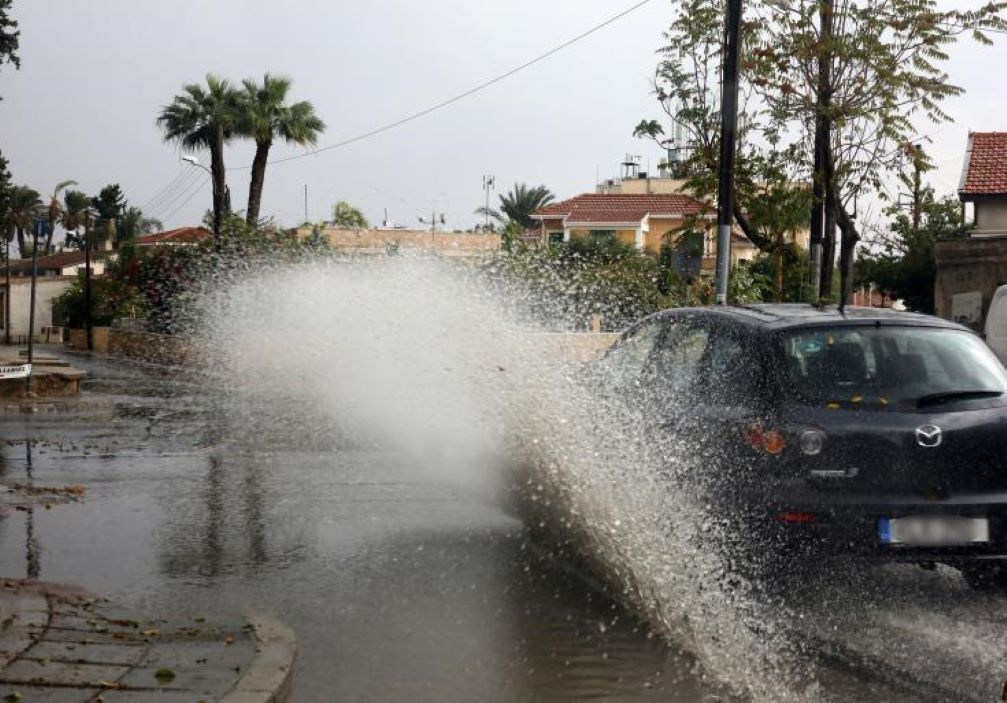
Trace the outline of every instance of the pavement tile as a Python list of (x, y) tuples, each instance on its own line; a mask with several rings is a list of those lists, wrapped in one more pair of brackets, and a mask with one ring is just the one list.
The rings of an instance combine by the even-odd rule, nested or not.
[[(180, 691), (159, 690), (155, 691), (109, 691), (102, 694), (104, 703), (210, 703), (216, 698), (210, 693), (202, 693), (194, 691)], [(24, 699), (23, 703), (33, 703), (32, 700)]]
[(94, 615), (71, 615), (59, 613), (53, 615), (51, 626), (63, 629), (73, 629), (89, 631), (126, 632), (138, 632), (142, 630), (154, 628), (154, 626), (139, 620), (132, 620), (123, 618), (109, 619)]
[(18, 628), (12, 628), (0, 633), (0, 654), (8, 655), (12, 656), (18, 654), (32, 644), (34, 640), (31, 634), (26, 629)]
[(80, 689), (61, 687), (28, 686), (0, 684), (0, 700), (15, 692), (21, 695), (20, 703), (84, 703), (92, 700), (96, 693), (95, 689)]
[(98, 686), (100, 681), (115, 681), (129, 671), (129, 667), (121, 666), (50, 662), (46, 664), (36, 661), (22, 659), (14, 662), (0, 673), (0, 684), (13, 681), (31, 683), (48, 683), (68, 685), (83, 685)]
[(126, 633), (100, 632), (66, 629), (51, 628), (45, 632), (44, 641), (104, 644), (120, 644), (125, 645), (146, 643), (150, 638), (138, 633)]
[(134, 665), (140, 663), (147, 651), (147, 646), (140, 645), (80, 644), (81, 643), (44, 641), (37, 644), (26, 654), (26, 658), (40, 660), (56, 661), (57, 660), (81, 663), (95, 663), (119, 665)]
[(176, 676), (172, 681), (163, 683), (158, 681), (156, 674), (160, 669), (170, 667), (148, 667), (144, 666), (133, 669), (121, 679), (120, 683), (128, 687), (157, 687), (168, 690), (178, 690), (183, 689), (202, 692), (214, 698), (221, 696), (232, 688), (239, 677), (239, 673), (232, 670), (206, 667), (179, 669), (171, 669)]
[(48, 601), (45, 596), (39, 593), (30, 591), (3, 591), (0, 595), (5, 605), (5, 609), (14, 614), (18, 614), (30, 612), (37, 612), (48, 613), (49, 609)]
[(224, 641), (204, 643), (160, 643), (150, 648), (143, 662), (144, 666), (152, 667), (183, 668), (208, 668), (234, 671), (237, 666), (242, 672), (255, 657), (255, 644), (249, 640), (239, 641), (228, 646)]

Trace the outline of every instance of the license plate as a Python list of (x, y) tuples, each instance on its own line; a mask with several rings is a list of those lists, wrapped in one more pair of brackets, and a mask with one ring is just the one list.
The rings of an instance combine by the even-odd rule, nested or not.
[(881, 544), (934, 547), (989, 543), (989, 527), (987, 518), (973, 518), (957, 516), (910, 516), (899, 518), (881, 518), (878, 525)]

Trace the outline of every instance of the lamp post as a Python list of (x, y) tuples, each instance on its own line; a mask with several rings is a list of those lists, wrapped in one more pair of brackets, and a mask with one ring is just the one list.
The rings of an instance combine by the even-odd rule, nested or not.
[(11, 323), (10, 317), (11, 313), (11, 303), (10, 266), (10, 239), (5, 232), (5, 287), (4, 304), (5, 308), (4, 313), (4, 338), (5, 344), (10, 345), (11, 341), (10, 331)]
[[(438, 214), (432, 209), (430, 214), (431, 238), (432, 249), (436, 252), (436, 241), (435, 237), (437, 223), (446, 224), (446, 216), (443, 212)], [(422, 215), (417, 218), (420, 223), (426, 224), (427, 220)]]
[[(212, 192), (214, 201), (216, 204), (219, 195), (216, 182), (214, 178), (211, 169), (200, 163), (198, 156), (187, 154), (181, 157), (181, 160), (205, 171), (211, 178)], [(214, 220), (214, 248), (219, 250), (220, 230), (220, 218), (215, 215)], [(223, 193), (224, 209), (230, 212), (230, 198), (229, 189), (225, 188), (225, 192)]]
[(740, 28), (742, 12), (741, 0), (727, 0), (721, 109), (722, 117), (721, 121), (720, 162), (718, 189), (718, 235), (716, 281), (716, 304), (725, 306), (728, 301), (728, 282), (730, 271), (731, 228), (733, 220), (735, 163), (740, 41)]

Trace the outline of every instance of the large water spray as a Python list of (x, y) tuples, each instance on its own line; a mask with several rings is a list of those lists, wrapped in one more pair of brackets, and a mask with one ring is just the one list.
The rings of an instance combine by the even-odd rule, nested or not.
[(592, 374), (567, 356), (546, 329), (522, 319), (520, 304), (470, 269), (423, 258), (394, 257), (366, 263), (331, 262), (263, 269), (205, 295), (202, 334), (211, 342), (216, 370), (230, 390), (221, 408), (249, 451), (268, 452), (273, 442), (308, 443), (336, 448), (363, 443), (391, 448), (409, 455), (423, 480), (455, 481), (461, 487), (517, 504), (530, 530), (589, 563), (612, 592), (673, 642), (695, 652), (706, 674), (734, 694), (761, 700), (805, 700), (815, 695), (806, 672), (796, 671), (782, 611), (750, 583), (725, 545), (723, 523), (707, 504), (699, 480), (702, 458), (691, 455), (689, 438), (672, 436), (655, 443), (643, 430), (647, 420), (615, 394), (600, 391)]

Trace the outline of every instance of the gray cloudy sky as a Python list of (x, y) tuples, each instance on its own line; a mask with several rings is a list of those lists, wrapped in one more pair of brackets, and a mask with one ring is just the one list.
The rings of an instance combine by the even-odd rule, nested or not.
[[(0, 77), (0, 134), (16, 180), (46, 193), (59, 181), (71, 177), (92, 193), (108, 182), (121, 182), (129, 200), (173, 227), (198, 222), (210, 201), (210, 185), (179, 161), (177, 149), (163, 142), (153, 120), (184, 82), (200, 81), (208, 70), (236, 81), (268, 71), (294, 78), (293, 99), (310, 99), (329, 126), (322, 145), (364, 132), (452, 96), (529, 59), (634, 4), (632, 0), (382, 0), (367, 3), (338, 0), (171, 0), (15, 0), (14, 12), (22, 28), (21, 72), (5, 67)], [(634, 125), (656, 108), (648, 89), (658, 47), (672, 11), (669, 0), (656, 0), (584, 41), (483, 92), (404, 127), (344, 148), (268, 168), (263, 211), (290, 225), (303, 219), (303, 185), (309, 186), (310, 219), (328, 217), (333, 201), (343, 199), (360, 206), (372, 221), (380, 221), (385, 207), (392, 219), (412, 226), (422, 211), (446, 212), (449, 227), (464, 228), (478, 220), (471, 212), (483, 202), (482, 174), (495, 174), (500, 191), (517, 181), (546, 184), (561, 198), (592, 189), (598, 169), (603, 178), (615, 175), (625, 152), (638, 153), (656, 163), (661, 155), (629, 135)], [(940, 192), (956, 189), (967, 130), (1007, 130), (1000, 73), (1007, 64), (1007, 35), (992, 50), (965, 43), (954, 49), (950, 75), (969, 92), (947, 105), (957, 124), (923, 128), (936, 139), (932, 151), (941, 168), (931, 179)], [(243, 209), (247, 195), (247, 170), (229, 173), (234, 207)], [(228, 167), (249, 164), (251, 146), (239, 143), (227, 150)], [(275, 157), (299, 153), (278, 145)]]

